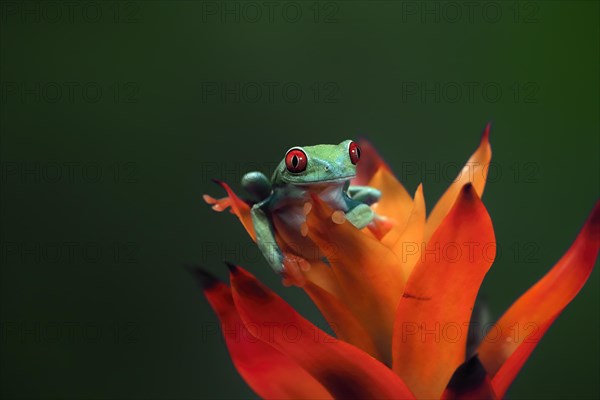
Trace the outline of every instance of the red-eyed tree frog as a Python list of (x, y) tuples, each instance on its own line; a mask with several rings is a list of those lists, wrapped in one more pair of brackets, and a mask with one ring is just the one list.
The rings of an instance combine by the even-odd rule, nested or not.
[(381, 191), (365, 186), (350, 186), (350, 180), (356, 176), (356, 166), (360, 159), (360, 147), (351, 140), (346, 140), (336, 145), (327, 144), (290, 148), (274, 172), (270, 181), (261, 172), (249, 172), (242, 177), (242, 186), (259, 200), (251, 209), (251, 214), (256, 236), (257, 245), (271, 267), (276, 271), (292, 281), (302, 280), (300, 270), (307, 270), (314, 261), (326, 261), (319, 249), (307, 236), (306, 216), (311, 209), (310, 194), (315, 194), (336, 211), (332, 217), (333, 221), (341, 223), (346, 220), (356, 227), (361, 229), (371, 223), (375, 216), (369, 205), (377, 201), (381, 195)]

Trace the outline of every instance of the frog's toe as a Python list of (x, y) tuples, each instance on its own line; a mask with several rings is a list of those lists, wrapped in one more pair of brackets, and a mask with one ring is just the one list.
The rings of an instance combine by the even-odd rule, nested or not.
[(358, 229), (361, 229), (368, 225), (372, 220), (374, 216), (374, 213), (370, 207), (365, 204), (360, 204), (345, 214), (347, 220)]
[(343, 211), (339, 210), (337, 210), (333, 212), (331, 216), (332, 221), (337, 224), (343, 224), (346, 220), (346, 215)]

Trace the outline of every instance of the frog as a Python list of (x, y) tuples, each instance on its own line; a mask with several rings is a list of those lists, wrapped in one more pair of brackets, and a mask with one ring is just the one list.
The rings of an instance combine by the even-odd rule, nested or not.
[(290, 282), (297, 284), (303, 282), (301, 270), (307, 271), (312, 263), (321, 261), (328, 265), (328, 260), (307, 234), (306, 217), (312, 207), (311, 196), (317, 196), (335, 212), (332, 216), (333, 222), (342, 223), (346, 220), (358, 229), (362, 229), (372, 223), (377, 216), (370, 207), (381, 198), (381, 192), (373, 187), (350, 185), (351, 181), (356, 175), (356, 169), (361, 157), (360, 146), (350, 138), (338, 144), (322, 144), (310, 146), (297, 146), (290, 148), (275, 169), (270, 180), (262, 172), (254, 171), (246, 173), (242, 178), (241, 185), (256, 201), (251, 208), (251, 216), (256, 236), (256, 242), (260, 251), (272, 269)]

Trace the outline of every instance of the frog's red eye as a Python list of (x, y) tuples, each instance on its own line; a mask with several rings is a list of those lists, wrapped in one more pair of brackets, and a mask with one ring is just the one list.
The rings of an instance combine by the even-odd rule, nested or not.
[(286, 167), (288, 171), (293, 173), (297, 173), (301, 172), (305, 170), (307, 165), (307, 158), (305, 153), (302, 149), (294, 148), (288, 151), (286, 155), (285, 160)]
[(354, 142), (351, 142), (349, 146), (349, 154), (352, 164), (356, 165), (360, 159), (360, 149), (358, 145)]

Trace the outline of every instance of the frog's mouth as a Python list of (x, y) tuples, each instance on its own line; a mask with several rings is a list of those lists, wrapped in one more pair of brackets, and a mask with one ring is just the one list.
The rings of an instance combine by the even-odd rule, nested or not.
[(349, 175), (330, 179), (322, 180), (306, 181), (298, 182), (292, 181), (294, 180), (285, 179), (286, 183), (293, 184), (299, 186), (315, 186), (326, 185), (334, 183), (342, 183), (351, 179), (357, 175), (353, 175)]

